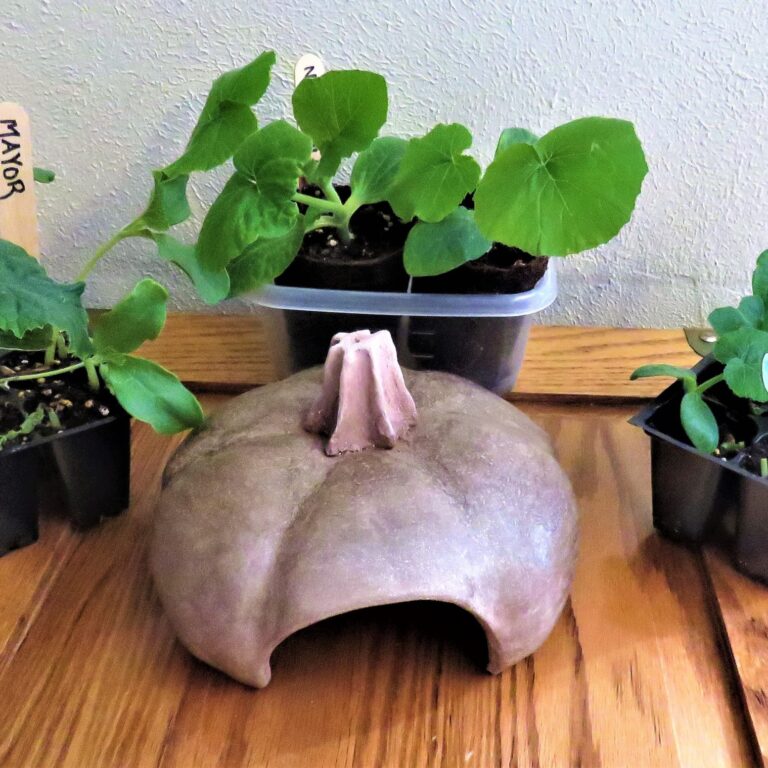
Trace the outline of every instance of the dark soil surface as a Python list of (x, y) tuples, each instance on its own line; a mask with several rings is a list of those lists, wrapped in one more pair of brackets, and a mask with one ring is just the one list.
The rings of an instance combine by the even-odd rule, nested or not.
[[(350, 228), (354, 237), (348, 244), (343, 243), (334, 228), (318, 229), (307, 234), (299, 254), (288, 268), (275, 282), (280, 285), (347, 290), (392, 291), (406, 291), (409, 278), (402, 265), (403, 246), (413, 223), (402, 223), (386, 202), (361, 207), (351, 219)], [(547, 257), (535, 257), (521, 250), (496, 243), (489, 252), (480, 258), (442, 275), (413, 279), (413, 292), (463, 294), (502, 294), (526, 292), (534, 288), (547, 269)], [(350, 194), (349, 187), (338, 186), (337, 191), (343, 202)], [(320, 190), (315, 187), (307, 187), (302, 193), (322, 197)], [(464, 207), (473, 208), (472, 198), (468, 196), (463, 202)]]
[[(500, 243), (494, 243), (490, 251), (478, 259), (467, 263), (442, 275), (414, 279), (412, 288), (413, 292), (430, 293), (471, 294), (513, 294), (532, 290), (546, 271), (548, 264), (548, 257), (536, 257), (518, 248), (506, 246)], [(466, 196), (462, 202), (463, 207), (473, 210), (475, 205), (471, 194)]]
[(762, 458), (768, 458), (768, 439), (764, 438), (755, 442), (744, 450), (741, 454), (740, 459), (741, 466), (745, 469), (761, 477), (760, 463)]
[[(34, 412), (40, 404), (56, 413), (62, 427), (54, 427), (47, 416), (31, 433), (7, 442), (0, 451), (22, 444), (27, 444), (48, 436), (109, 416), (112, 407), (110, 397), (90, 392), (84, 372), (80, 370), (61, 376), (11, 383), (7, 389), (0, 388), (0, 435), (19, 428), (26, 416)], [(49, 371), (43, 362), (43, 353), (12, 352), (0, 357), (0, 377)], [(57, 360), (52, 367), (63, 367), (74, 362)]]
[[(350, 290), (389, 291), (403, 291), (407, 289), (408, 277), (402, 265), (402, 248), (412, 224), (402, 224), (386, 202), (361, 207), (350, 220), (350, 230), (354, 236), (349, 243), (344, 243), (335, 228), (324, 228), (307, 233), (298, 255), (288, 268), (275, 282), (282, 285)], [(349, 187), (338, 187), (337, 191), (343, 202), (349, 195)], [(321, 197), (319, 190), (309, 187), (303, 193)]]
[(441, 275), (414, 279), (412, 288), (414, 292), (462, 294), (476, 293), (487, 294), (507, 294), (525, 292), (533, 289), (547, 269), (548, 261), (547, 257), (535, 257), (519, 249), (495, 243), (488, 253), (476, 260), (466, 263), (455, 269)]

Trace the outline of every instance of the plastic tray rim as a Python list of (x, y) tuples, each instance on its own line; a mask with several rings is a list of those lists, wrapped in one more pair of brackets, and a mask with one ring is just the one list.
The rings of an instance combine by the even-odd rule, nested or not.
[(519, 317), (534, 314), (551, 305), (558, 296), (557, 276), (554, 261), (550, 260), (547, 270), (533, 289), (525, 292), (513, 294), (437, 294), (402, 292), (372, 292), (281, 286), (272, 284), (264, 286), (253, 295), (259, 306), (268, 309), (347, 314), (441, 317)]

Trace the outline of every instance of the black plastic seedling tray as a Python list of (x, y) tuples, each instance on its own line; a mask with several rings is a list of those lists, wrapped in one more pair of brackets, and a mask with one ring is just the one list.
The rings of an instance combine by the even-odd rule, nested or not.
[[(693, 545), (711, 542), (716, 543), (729, 553), (736, 568), (749, 576), (768, 583), (768, 481), (745, 468), (746, 452), (741, 451), (726, 459), (697, 451), (685, 438), (679, 419), (679, 405), (684, 393), (681, 382), (675, 382), (630, 421), (644, 430), (651, 438), (652, 493), (654, 526), (667, 537)], [(701, 381), (722, 372), (722, 365), (709, 356), (694, 368)], [(727, 388), (721, 385), (711, 390), (713, 408), (727, 411)], [(745, 420), (751, 428), (751, 434), (747, 435), (747, 448), (751, 441), (762, 437), (762, 425), (757, 417), (751, 424), (749, 419)]]
[(38, 536), (38, 511), (47, 494), (63, 497), (73, 528), (84, 529), (97, 525), (103, 517), (119, 515), (129, 505), (130, 451), (130, 418), (116, 401), (102, 393), (100, 397), (109, 407), (110, 414), (88, 423), (0, 451), (0, 556), (36, 541)]

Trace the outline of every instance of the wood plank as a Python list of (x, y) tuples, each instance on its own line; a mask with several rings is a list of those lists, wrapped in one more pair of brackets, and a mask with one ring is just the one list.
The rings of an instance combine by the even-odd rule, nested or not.
[(639, 366), (652, 362), (689, 367), (700, 359), (688, 346), (683, 331), (679, 329), (623, 329), (592, 327), (553, 327), (533, 327), (520, 376), (514, 393), (515, 397), (543, 399), (586, 400), (606, 399), (622, 401), (645, 400), (658, 394), (671, 380), (645, 379), (631, 382), (628, 377)]
[[(655, 396), (663, 387), (663, 381), (650, 379), (630, 383), (629, 375), (637, 367), (648, 362), (662, 362), (677, 365), (691, 365), (699, 359), (689, 348), (681, 330), (664, 330), (547, 327), (533, 327), (514, 398), (597, 399), (640, 400)], [(167, 328), (159, 339), (142, 347), (141, 353), (174, 370), (183, 380), (200, 389), (238, 391), (273, 381), (275, 376), (262, 326), (257, 315), (223, 315), (178, 313), (169, 315)]]
[(193, 313), (170, 313), (166, 327), (158, 339), (144, 344), (138, 352), (173, 370), (183, 381), (202, 390), (240, 391), (275, 381), (275, 376), (261, 322), (257, 314), (237, 315), (220, 315)]
[(39, 256), (36, 196), (33, 175), (32, 144), (30, 121), (26, 112), (20, 105), (4, 101), (0, 105), (0, 172), (0, 237), (22, 246), (30, 255)]
[[(160, 438), (145, 427), (135, 429), (133, 476), (134, 499), (129, 513), (104, 523), (99, 529), (77, 536), (77, 544), (66, 566), (44, 596), (35, 621), (0, 675), (0, 688), (6, 697), (0, 719), (8, 728), (0, 738), (0, 765), (144, 765), (137, 756), (160, 751), (163, 737), (151, 729), (152, 717), (171, 718), (182, 691), (172, 685), (184, 676), (164, 675), (173, 642), (148, 583), (145, 560), (145, 533), (159, 487), (159, 480), (165, 461), (178, 439)], [(131, 754), (131, 764), (115, 759), (116, 754)], [(175, 655), (174, 663), (183, 667), (186, 659)], [(19, 558), (34, 550), (22, 550)]]
[(264, 691), (253, 691), (196, 662), (177, 644), (153, 592), (146, 566), (146, 541), (163, 465), (175, 441), (156, 436), (141, 425), (135, 431), (135, 496), (131, 512), (80, 538), (67, 564), (44, 595), (36, 617), (0, 676), (0, 765), (115, 766), (467, 766), (743, 766), (751, 763), (750, 743), (720, 655), (698, 557), (655, 536), (650, 529), (649, 471), (641, 433), (625, 424), (628, 409), (598, 408), (585, 410), (529, 404), (524, 408), (547, 428), (574, 483), (582, 513), (582, 551), (571, 602), (546, 645), (531, 658), (496, 678), (480, 673), (477, 626), (445, 606), (406, 605), (338, 617), (290, 637), (276, 652), (273, 682)]
[[(571, 723), (570, 755), (577, 749), (584, 765), (651, 765), (751, 765), (752, 748), (739, 713), (727, 668), (723, 665), (709, 611), (707, 590), (698, 556), (657, 536), (652, 530), (649, 468), (645, 435), (625, 422), (631, 411), (624, 409), (593, 409), (588, 413), (561, 408), (558, 416), (548, 415), (549, 408), (534, 411), (556, 441), (559, 459), (574, 484), (582, 516), (580, 557), (572, 597), (573, 617), (565, 630), (578, 637), (580, 658), (575, 659), (572, 675), (563, 672), (559, 683), (541, 687), (553, 699), (567, 682), (584, 692), (577, 707), (562, 713)], [(559, 764), (554, 753), (550, 764)], [(555, 731), (562, 738), (562, 727)]]
[(76, 540), (67, 523), (50, 515), (41, 519), (40, 541), (35, 545), (0, 558), (0, 657), (0, 671), (7, 664), (24, 638), (45, 599), (46, 595), (74, 549)]
[(704, 554), (711, 577), (728, 642), (738, 673), (739, 683), (759, 748), (763, 766), (768, 766), (768, 594), (766, 587), (736, 572), (719, 551), (711, 549)]

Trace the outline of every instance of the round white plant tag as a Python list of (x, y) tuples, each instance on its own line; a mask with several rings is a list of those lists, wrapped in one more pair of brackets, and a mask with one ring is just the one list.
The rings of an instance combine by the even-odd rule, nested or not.
[[(326, 70), (325, 66), (321, 58), (314, 54), (305, 54), (300, 57), (295, 66), (294, 71), (294, 87), (298, 86), (301, 81), (307, 78), (315, 78), (325, 74)], [(318, 149), (314, 148), (312, 154), (312, 158), (318, 162), (321, 156)]]
[(295, 66), (294, 73), (294, 86), (297, 86), (303, 79), (307, 78), (318, 77), (324, 74), (326, 71), (325, 65), (320, 57), (314, 54), (305, 54), (300, 57)]

